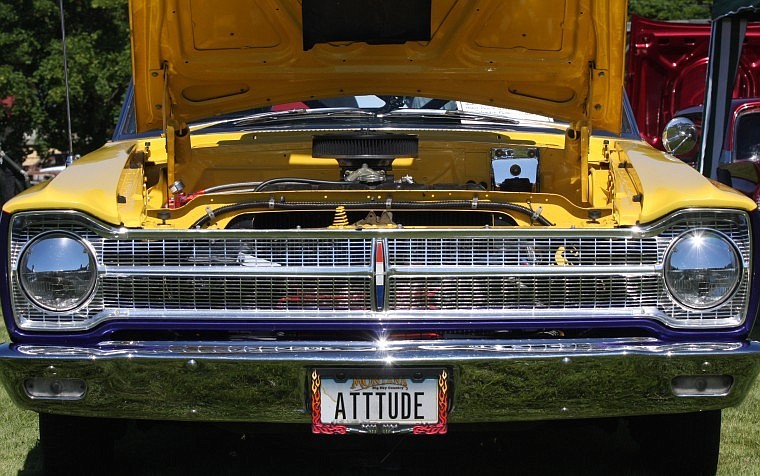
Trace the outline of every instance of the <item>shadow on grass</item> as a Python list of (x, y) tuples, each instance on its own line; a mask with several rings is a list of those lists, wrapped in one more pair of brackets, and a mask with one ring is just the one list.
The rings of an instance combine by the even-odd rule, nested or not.
[[(598, 474), (639, 475), (652, 474), (643, 464), (625, 423), (613, 420), (593, 422), (516, 425), (474, 430), (454, 427), (446, 436), (314, 436), (306, 426), (273, 429), (253, 426), (188, 423), (130, 423), (127, 433), (116, 442), (116, 455), (111, 467), (95, 474), (132, 475), (304, 475), (471, 475), (480, 476), (509, 474), (516, 475)], [(18, 475), (33, 476), (41, 474), (39, 446), (29, 453), (25, 467)]]
[(36, 476), (44, 474), (42, 470), (42, 456), (40, 446), (39, 448), (39, 441), (36, 446), (31, 449), (28, 454), (23, 467), (18, 473), (19, 476)]

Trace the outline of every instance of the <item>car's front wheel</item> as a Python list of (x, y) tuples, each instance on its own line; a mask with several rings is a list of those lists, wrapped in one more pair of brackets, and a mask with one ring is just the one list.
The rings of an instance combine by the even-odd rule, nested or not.
[(39, 422), (40, 445), (44, 470), (46, 475), (83, 474), (102, 474), (113, 460), (115, 439), (120, 436), (124, 423), (118, 420), (39, 413)]
[(717, 470), (720, 442), (721, 420), (721, 410), (713, 410), (701, 412), (634, 417), (629, 419), (631, 432), (638, 443), (646, 463), (655, 474), (664, 474), (715, 475)]

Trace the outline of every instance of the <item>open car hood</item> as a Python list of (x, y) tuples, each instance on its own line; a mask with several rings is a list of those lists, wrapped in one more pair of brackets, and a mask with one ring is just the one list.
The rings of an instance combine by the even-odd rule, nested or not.
[(572, 122), (587, 122), (598, 128), (618, 133), (621, 122), (626, 5), (625, 1), (555, 0), (524, 0), (518, 3), (495, 0), (279, 0), (206, 2), (197, 0), (131, 0), (130, 5), (137, 127), (141, 131), (165, 127), (167, 118), (187, 122), (227, 112), (311, 99), (368, 94), (406, 95), (459, 100), (521, 110)]
[[(673, 22), (651, 20), (635, 16), (631, 19), (630, 44), (627, 63), (626, 87), (642, 137), (655, 147), (662, 148), (660, 137), (666, 124), (677, 112), (690, 107), (700, 105), (704, 102), (711, 29), (709, 23)], [(750, 24), (747, 29), (733, 94), (734, 98), (760, 97), (760, 25)]]

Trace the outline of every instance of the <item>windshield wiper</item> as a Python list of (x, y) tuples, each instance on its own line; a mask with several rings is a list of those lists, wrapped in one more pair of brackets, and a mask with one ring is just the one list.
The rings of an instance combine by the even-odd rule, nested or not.
[(339, 107), (335, 108), (296, 109), (280, 111), (263, 112), (243, 117), (232, 118), (200, 125), (195, 128), (217, 127), (230, 124), (234, 127), (238, 127), (315, 119), (346, 119), (369, 118), (380, 121), (408, 120), (426, 120), (467, 121), (484, 123), (516, 125), (521, 123), (517, 120), (507, 117), (495, 115), (481, 114), (458, 110), (412, 109), (402, 108), (383, 113), (372, 110), (350, 107)]
[(380, 118), (397, 119), (409, 118), (412, 119), (441, 119), (480, 122), (515, 125), (520, 124), (520, 121), (507, 117), (495, 115), (481, 114), (458, 110), (441, 110), (419, 109), (398, 109), (379, 115)]
[(265, 112), (246, 117), (235, 119), (233, 125), (237, 127), (266, 123), (279, 122), (283, 122), (315, 118), (346, 119), (350, 119), (360, 117), (370, 117), (374, 118), (378, 115), (374, 112), (358, 108), (344, 107), (339, 108), (297, 109), (282, 111)]

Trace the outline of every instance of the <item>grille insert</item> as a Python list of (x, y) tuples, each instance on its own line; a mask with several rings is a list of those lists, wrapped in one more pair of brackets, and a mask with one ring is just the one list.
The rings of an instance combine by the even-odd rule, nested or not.
[(120, 309), (134, 309), (164, 311), (175, 310), (196, 311), (200, 310), (227, 311), (297, 311), (312, 310), (325, 311), (356, 310), (367, 311), (371, 309), (369, 280), (361, 278), (308, 278), (260, 277), (243, 278), (235, 277), (177, 277), (173, 276), (157, 277), (106, 277), (103, 281), (103, 300), (106, 307)]

